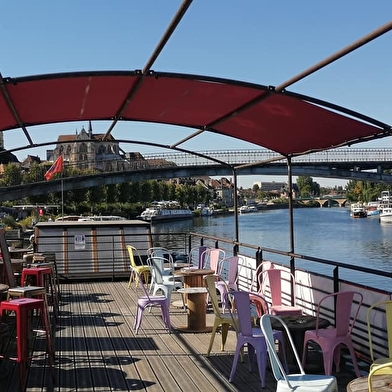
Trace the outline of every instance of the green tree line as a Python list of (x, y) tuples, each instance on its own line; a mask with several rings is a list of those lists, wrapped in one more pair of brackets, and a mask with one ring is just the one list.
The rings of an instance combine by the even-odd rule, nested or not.
[[(191, 182), (179, 184), (169, 181), (147, 180), (138, 182), (129, 182), (107, 185), (103, 185), (86, 189), (75, 189), (64, 192), (64, 211), (68, 214), (86, 214), (84, 213), (123, 215), (131, 216), (140, 214), (144, 208), (154, 200), (176, 200), (182, 205), (193, 207), (200, 203), (208, 204), (212, 198), (211, 194), (207, 188)], [(12, 164), (5, 165), (1, 183), (3, 187), (44, 181), (44, 175), (50, 166), (33, 163), (28, 171), (21, 171), (18, 165)], [(21, 200), (12, 202), (12, 204), (55, 205), (60, 205), (62, 198), (61, 191), (45, 195), (31, 196), (27, 195)], [(64, 177), (71, 177), (99, 173), (91, 170), (85, 170), (64, 168)]]

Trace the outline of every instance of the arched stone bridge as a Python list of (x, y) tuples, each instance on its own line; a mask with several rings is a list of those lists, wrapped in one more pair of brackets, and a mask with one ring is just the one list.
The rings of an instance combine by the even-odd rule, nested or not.
[(319, 207), (330, 207), (337, 203), (340, 207), (344, 207), (348, 199), (344, 196), (332, 196), (326, 195), (321, 197), (320, 197), (298, 198), (294, 200), (297, 202), (302, 202), (305, 204), (316, 202), (321, 206)]

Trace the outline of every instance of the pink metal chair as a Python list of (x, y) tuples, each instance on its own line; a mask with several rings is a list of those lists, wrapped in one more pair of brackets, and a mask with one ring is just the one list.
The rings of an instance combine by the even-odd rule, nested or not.
[(282, 282), (284, 278), (287, 284), (293, 288), (293, 295), (295, 300), (295, 278), (289, 271), (273, 267), (260, 271), (258, 278), (260, 290), (259, 293), (265, 297), (267, 287), (269, 288), (271, 297), (270, 314), (274, 315), (289, 316), (302, 316), (302, 309), (294, 304), (292, 305), (283, 304), (282, 297)]
[[(237, 343), (231, 371), (228, 381), (232, 382), (234, 377), (239, 357), (241, 353), (243, 346), (247, 345), (249, 365), (249, 371), (252, 371), (252, 364), (254, 360), (255, 353), (261, 382), (261, 387), (265, 388), (265, 377), (267, 362), (267, 351), (266, 340), (260, 328), (252, 325), (252, 321), (250, 293), (245, 291), (235, 291), (231, 293), (236, 311), (236, 315), (239, 321), (231, 311), (230, 313), (233, 317), (233, 324), (235, 327), (237, 334)], [(287, 364), (285, 356), (285, 346), (283, 335), (281, 331), (273, 331), (274, 340), (278, 341), (280, 345), (280, 350), (283, 354), (285, 366), (287, 370)], [(261, 296), (259, 300), (263, 300)], [(268, 306), (266, 302), (264, 306)]]
[(137, 290), (137, 285), (134, 290), (138, 294), (137, 309), (134, 326), (135, 333), (138, 334), (139, 329), (141, 325), (144, 310), (148, 307), (157, 306), (161, 308), (161, 312), (163, 321), (170, 333), (171, 331), (171, 327), (169, 309), (170, 304), (168, 300), (165, 295), (149, 295), (148, 291), (139, 273), (135, 270), (133, 271), (136, 277), (135, 282), (137, 280), (142, 290), (140, 294)]
[(204, 261), (203, 257), (204, 257), (203, 253), (208, 249), (210, 249), (206, 246), (200, 246), (192, 248), (189, 254), (189, 265), (191, 268), (195, 268), (202, 269), (203, 267)]
[(225, 258), (221, 261), (221, 265), (219, 268), (221, 276), (225, 275), (225, 279), (219, 280), (216, 281), (215, 285), (220, 294), (222, 307), (222, 311), (225, 312), (227, 305), (227, 295), (228, 291), (238, 291), (237, 283), (238, 275), (238, 270), (239, 262), (242, 258), (238, 256), (233, 256)]
[[(360, 374), (351, 337), (351, 333), (363, 301), (363, 297), (361, 293), (353, 291), (341, 291), (330, 294), (322, 298), (317, 307), (317, 318), (315, 330), (309, 330), (305, 332), (303, 349), (302, 364), (304, 365), (306, 361), (307, 351), (307, 346), (310, 341), (317, 343), (320, 347), (323, 353), (324, 369), (326, 375), (331, 375), (333, 362), (335, 363), (337, 373), (340, 369), (340, 353), (341, 345), (345, 345), (349, 350), (357, 377), (360, 377)], [(336, 304), (335, 311), (336, 315), (335, 320), (335, 328), (318, 329), (320, 312), (325, 301), (329, 301), (328, 306), (333, 308), (333, 300)]]
[(201, 254), (200, 261), (201, 262), (200, 269), (209, 269), (214, 270), (216, 274), (219, 274), (219, 270), (221, 263), (222, 260), (226, 257), (225, 253), (222, 249), (216, 248), (212, 248), (206, 250)]

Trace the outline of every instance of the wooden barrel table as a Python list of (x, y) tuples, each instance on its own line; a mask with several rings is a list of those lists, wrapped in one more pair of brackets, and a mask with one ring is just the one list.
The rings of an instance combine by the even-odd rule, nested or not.
[[(379, 375), (373, 376), (373, 380), (372, 383), (374, 391), (381, 392), (392, 392), (392, 373), (387, 375)], [(347, 386), (347, 392), (369, 392), (368, 385), (368, 377), (361, 377), (353, 380)]]

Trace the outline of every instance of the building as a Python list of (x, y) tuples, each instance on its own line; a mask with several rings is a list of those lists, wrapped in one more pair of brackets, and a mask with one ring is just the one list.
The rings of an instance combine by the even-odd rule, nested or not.
[(127, 170), (130, 168), (130, 162), (120, 152), (119, 143), (110, 135), (103, 142), (104, 134), (93, 134), (91, 120), (87, 132), (83, 126), (79, 133), (77, 132), (73, 135), (61, 135), (58, 137), (57, 144), (54, 150), (47, 150), (47, 161), (54, 161), (62, 154), (65, 163), (69, 166), (80, 169), (98, 170), (104, 172)]

